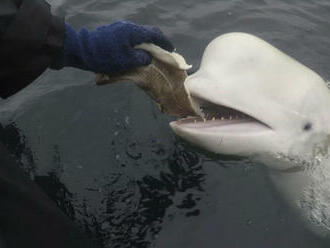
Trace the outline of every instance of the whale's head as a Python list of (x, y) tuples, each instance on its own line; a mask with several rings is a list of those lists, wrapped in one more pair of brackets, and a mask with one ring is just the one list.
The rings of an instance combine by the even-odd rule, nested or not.
[[(190, 98), (193, 108), (200, 117), (178, 120), (170, 124), (175, 133), (184, 139), (207, 150), (215, 153), (260, 158), (264, 160), (272, 158), (273, 163), (266, 163), (276, 169), (286, 170), (295, 165), (288, 163), (283, 163), (283, 158), (293, 157), (299, 157), (303, 154), (314, 155), (317, 146), (324, 146), (328, 139), (330, 132), (330, 94), (325, 82), (319, 75), (261, 39), (249, 34), (239, 33), (230, 33), (218, 37), (209, 44), (204, 53), (200, 68), (197, 72), (187, 78), (185, 82), (185, 86)], [(279, 163), (273, 162), (279, 159)]]

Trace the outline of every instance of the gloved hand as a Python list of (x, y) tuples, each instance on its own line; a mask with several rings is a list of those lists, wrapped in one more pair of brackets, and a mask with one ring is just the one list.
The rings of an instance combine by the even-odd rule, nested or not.
[(170, 41), (166, 38), (158, 28), (149, 26), (139, 25), (125, 21), (119, 21), (109, 25), (98, 27), (93, 31), (89, 31), (84, 28), (77, 33), (70, 25), (66, 24), (66, 36), (64, 48), (63, 66), (69, 66), (100, 73), (104, 73), (121, 72), (139, 66), (148, 65), (151, 61), (151, 57), (149, 53), (140, 49), (134, 49), (134, 46), (143, 43), (153, 43), (169, 51), (173, 51), (173, 46)]

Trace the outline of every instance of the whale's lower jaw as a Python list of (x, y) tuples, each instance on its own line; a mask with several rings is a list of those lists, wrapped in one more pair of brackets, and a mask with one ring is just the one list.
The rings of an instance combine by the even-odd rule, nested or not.
[[(271, 138), (275, 136), (275, 131), (268, 125), (254, 117), (238, 110), (233, 107), (225, 106), (217, 104), (205, 99), (194, 97), (190, 97), (195, 111), (200, 116), (194, 117), (190, 117), (171, 122), (170, 125), (173, 131), (179, 136), (190, 142), (210, 151), (218, 153), (242, 156), (249, 156), (256, 153), (260, 147), (262, 150), (264, 147), (262, 140), (272, 140)], [(253, 149), (250, 148), (252, 144)]]
[(267, 126), (259, 122), (255, 121), (251, 119), (242, 119), (238, 117), (231, 119), (204, 119), (200, 117), (190, 117), (180, 120), (171, 122), (170, 125), (176, 132), (185, 133), (189, 133), (199, 135), (205, 134), (216, 135), (225, 135), (229, 133), (242, 136), (247, 135), (249, 136), (253, 133), (261, 133), (267, 131), (272, 131)]
[(242, 156), (250, 156), (261, 152), (265, 150), (269, 144), (264, 144), (264, 141), (271, 140), (273, 136), (276, 136), (275, 132), (264, 125), (257, 122), (245, 120), (225, 120), (203, 121), (191, 122), (191, 120), (186, 123), (184, 119), (183, 121), (170, 122), (171, 129), (179, 136), (187, 141), (211, 152), (223, 154)]

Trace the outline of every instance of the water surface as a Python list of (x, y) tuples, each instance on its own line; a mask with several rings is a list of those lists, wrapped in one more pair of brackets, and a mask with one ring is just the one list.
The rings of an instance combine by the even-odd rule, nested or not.
[[(210, 157), (176, 138), (167, 125), (171, 118), (162, 114), (146, 95), (132, 84), (122, 84), (100, 87), (94, 86), (94, 74), (74, 69), (65, 69), (61, 71), (47, 71), (29, 87), (1, 104), (1, 121), (6, 127), (5, 132), (6, 142), (21, 159), (26, 169), (37, 182), (56, 202), (61, 209), (88, 233), (93, 233), (104, 247), (170, 247), (174, 248), (253, 247), (281, 248), (302, 247), (329, 247), (330, 243), (315, 236), (306, 229), (273, 188), (263, 167), (241, 160), (225, 157)], [(121, 19), (158, 26), (166, 33), (186, 60), (197, 69), (205, 46), (214, 38), (221, 34), (236, 31), (247, 32), (261, 37), (319, 73), (325, 80), (330, 78), (328, 66), (330, 59), (330, 2), (325, 0), (257, 0), (246, 1), (230, 0), (133, 1), (81, 0), (52, 0), (53, 12), (58, 15), (66, 16), (66, 21), (76, 28), (84, 26), (90, 29)]]

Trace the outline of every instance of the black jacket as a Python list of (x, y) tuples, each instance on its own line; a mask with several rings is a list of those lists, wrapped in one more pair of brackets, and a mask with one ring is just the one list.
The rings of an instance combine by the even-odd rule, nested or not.
[(50, 5), (43, 0), (1, 0), (0, 3), (0, 97), (3, 98), (10, 96), (26, 86), (39, 76), (47, 67), (59, 70), (60, 66), (56, 64), (56, 58), (60, 56), (63, 51), (63, 45), (65, 32), (65, 28), (63, 19), (58, 17), (52, 16), (50, 12)]
[[(97, 247), (85, 238), (68, 217), (64, 215), (52, 200), (26, 175), (21, 171), (19, 163), (15, 156), (7, 151), (6, 147), (0, 143), (0, 237), (5, 243), (8, 248), (70, 248)], [(61, 58), (64, 36), (64, 23), (62, 19), (52, 16), (50, 12), (50, 7), (44, 0), (0, 0), (0, 97), (5, 98), (15, 93), (30, 83), (48, 67), (55, 68), (60, 68), (55, 62), (57, 57)], [(0, 140), (3, 129), (0, 124)], [(0, 241), (0, 246), (4, 245)]]

